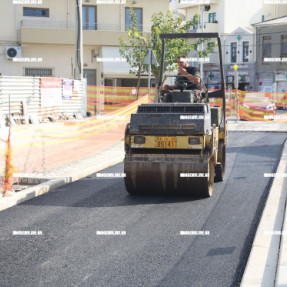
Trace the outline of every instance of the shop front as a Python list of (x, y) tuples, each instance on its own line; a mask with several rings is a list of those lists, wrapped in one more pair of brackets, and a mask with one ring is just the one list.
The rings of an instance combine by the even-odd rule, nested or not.
[[(253, 91), (256, 89), (255, 82), (255, 63), (251, 63), (247, 64), (238, 64), (238, 89), (244, 91)], [(233, 65), (227, 64), (229, 65), (224, 65), (225, 73), (226, 88), (227, 90), (231, 90), (235, 89), (235, 78), (234, 65)]]

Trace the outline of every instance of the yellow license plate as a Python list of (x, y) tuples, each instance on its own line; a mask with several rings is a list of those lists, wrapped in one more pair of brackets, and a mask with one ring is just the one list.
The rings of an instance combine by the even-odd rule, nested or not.
[(176, 137), (156, 137), (156, 148), (160, 148), (171, 149), (176, 148)]

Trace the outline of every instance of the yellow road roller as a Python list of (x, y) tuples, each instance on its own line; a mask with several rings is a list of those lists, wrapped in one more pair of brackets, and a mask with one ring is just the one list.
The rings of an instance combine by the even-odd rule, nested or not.
[[(213, 190), (214, 181), (224, 181), (227, 135), (227, 128), (225, 100), (225, 86), (222, 59), (221, 43), (218, 33), (181, 33), (179, 34), (161, 34), (162, 44), (162, 52), (160, 82), (154, 103), (140, 105), (136, 113), (131, 115), (131, 119), (125, 130), (125, 157), (124, 161), (125, 185), (128, 193), (133, 194), (151, 193), (156, 194), (181, 194), (204, 197), (211, 197)], [(220, 82), (217, 87), (209, 92), (202, 80), (202, 96), (199, 100), (195, 98), (193, 90), (188, 89), (186, 82), (177, 80), (175, 87), (172, 91), (165, 91), (163, 85), (168, 76), (164, 75), (165, 51), (166, 41), (178, 38), (183, 38), (187, 40), (217, 38), (219, 62), (218, 74), (220, 75)], [(221, 105), (210, 107), (209, 98), (219, 98), (223, 101)]]

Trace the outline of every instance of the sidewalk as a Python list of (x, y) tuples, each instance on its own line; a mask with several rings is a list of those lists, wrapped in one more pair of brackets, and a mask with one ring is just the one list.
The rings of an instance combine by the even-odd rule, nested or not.
[[(241, 287), (287, 287), (287, 212), (286, 208), (287, 198), (287, 176), (284, 177), (275, 177), (271, 186), (269, 194), (256, 234), (242, 280)], [(247, 132), (282, 132), (287, 133), (287, 123), (261, 122), (246, 122), (231, 120), (228, 123), (228, 130), (236, 132), (242, 131)], [(287, 142), (286, 140), (276, 174), (287, 174)]]
[(257, 132), (261, 131), (266, 132), (287, 132), (287, 122), (282, 122), (282, 123), (267, 121), (263, 122), (255, 121), (244, 121), (228, 120), (228, 130), (231, 131), (238, 131)]
[(33, 173), (22, 178), (21, 181), (23, 184), (28, 183), (36, 185), (19, 192), (12, 193), (12, 195), (7, 197), (0, 197), (0, 211), (16, 205), (20, 203), (41, 195), (66, 184), (80, 179), (101, 170), (118, 163), (122, 161), (124, 157), (124, 143), (122, 140), (112, 144), (115, 139), (109, 142), (110, 146), (103, 150), (100, 148), (88, 157), (79, 159), (75, 161), (53, 168), (48, 169), (40, 173)]

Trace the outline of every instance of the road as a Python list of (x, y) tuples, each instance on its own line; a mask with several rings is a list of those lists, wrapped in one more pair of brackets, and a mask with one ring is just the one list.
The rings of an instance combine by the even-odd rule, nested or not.
[[(228, 141), (226, 181), (215, 184), (213, 197), (205, 199), (171, 196), (131, 196), (126, 193), (123, 178), (98, 178), (95, 174), (1, 212), (0, 217), (0, 287), (29, 286), (62, 286), (137, 287), (169, 287), (206, 286), (210, 287), (239, 286), (248, 257), (259, 220), (273, 179), (264, 177), (264, 173), (272, 173), (276, 171), (282, 147), (287, 135), (278, 133), (253, 133), (231, 132)], [(98, 235), (96, 231), (125, 231), (127, 235)], [(13, 235), (13, 231), (40, 231), (43, 235)], [(208, 235), (180, 235), (180, 231), (207, 231)], [(102, 172), (124, 172), (122, 163), (108, 169)]]

